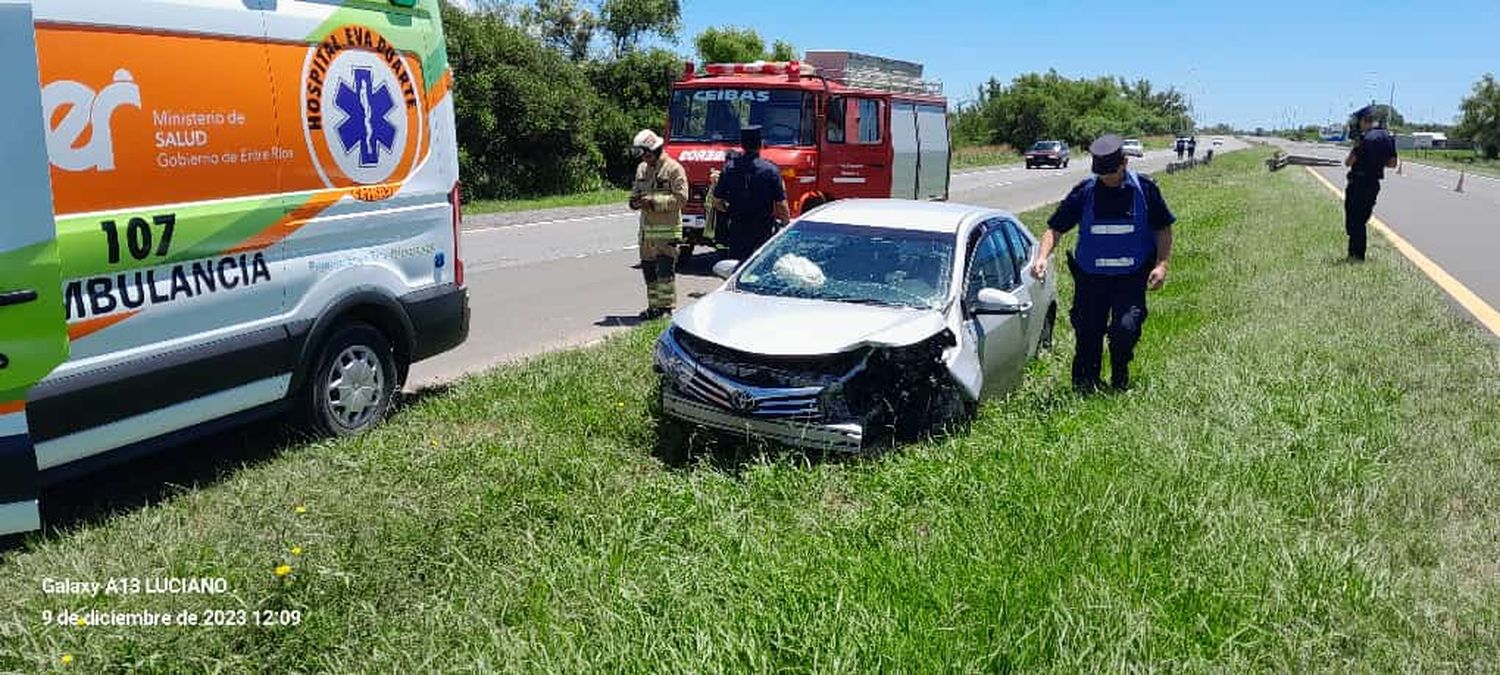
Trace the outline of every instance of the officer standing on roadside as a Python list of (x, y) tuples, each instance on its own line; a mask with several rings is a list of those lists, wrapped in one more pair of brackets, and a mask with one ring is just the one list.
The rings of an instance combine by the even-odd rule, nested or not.
[(762, 138), (760, 126), (746, 126), (741, 131), (742, 154), (730, 156), (713, 190), (713, 196), (721, 208), (728, 211), (728, 259), (744, 262), (772, 235), (776, 227), (790, 221), (790, 215), (784, 183), (777, 166), (760, 156)]
[(1352, 114), (1362, 135), (1348, 154), (1344, 163), (1349, 169), (1345, 194), (1345, 227), (1348, 238), (1347, 259), (1356, 262), (1366, 260), (1367, 224), (1372, 216), (1385, 168), (1396, 168), (1398, 160), (1394, 137), (1383, 128), (1376, 126), (1376, 108), (1372, 104)]
[(1077, 250), (1066, 257), (1075, 282), (1074, 302), (1070, 315), (1078, 340), (1072, 367), (1073, 384), (1080, 392), (1091, 393), (1104, 387), (1100, 377), (1104, 337), (1109, 337), (1112, 389), (1123, 391), (1129, 387), (1129, 367), (1147, 315), (1146, 289), (1159, 289), (1166, 280), (1173, 240), (1172, 225), (1176, 221), (1153, 180), (1128, 170), (1121, 137), (1111, 134), (1099, 138), (1089, 147), (1093, 157), (1092, 176), (1076, 185), (1050, 218), (1031, 274), (1041, 280), (1048, 272), (1048, 260), (1060, 236), (1079, 226)]
[(639, 250), (642, 270), (647, 290), (647, 309), (640, 313), (640, 319), (651, 320), (671, 313), (675, 305), (675, 271), (678, 241), (681, 237), (681, 210), (688, 198), (688, 181), (683, 167), (675, 160), (663, 154), (664, 140), (648, 128), (639, 132), (634, 139), (631, 151), (640, 157), (630, 196), (629, 207), (640, 212)]
[(1189, 159), (1194, 158), (1197, 144), (1196, 136), (1192, 136), (1187, 142), (1187, 155)]

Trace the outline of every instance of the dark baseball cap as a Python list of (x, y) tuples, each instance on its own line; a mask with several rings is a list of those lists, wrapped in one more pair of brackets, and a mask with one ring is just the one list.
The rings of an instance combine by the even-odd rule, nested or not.
[(1123, 139), (1115, 134), (1107, 134), (1098, 138), (1090, 145), (1089, 150), (1092, 156), (1092, 173), (1100, 175), (1110, 174), (1119, 169), (1125, 160), (1123, 152)]
[(750, 149), (757, 149), (761, 147), (762, 143), (762, 127), (759, 125), (749, 125), (741, 128), (740, 139), (740, 143), (743, 148)]
[(1377, 107), (1373, 104), (1372, 104), (1355, 111), (1352, 116), (1357, 120), (1376, 117), (1378, 113)]

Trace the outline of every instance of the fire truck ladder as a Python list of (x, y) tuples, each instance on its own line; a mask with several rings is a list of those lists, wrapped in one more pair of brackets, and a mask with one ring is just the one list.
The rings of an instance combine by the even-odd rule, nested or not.
[(936, 96), (942, 96), (942, 81), (926, 80), (908, 75), (880, 69), (864, 67), (844, 69), (819, 69), (818, 73), (827, 79), (851, 88), (858, 88), (909, 94)]

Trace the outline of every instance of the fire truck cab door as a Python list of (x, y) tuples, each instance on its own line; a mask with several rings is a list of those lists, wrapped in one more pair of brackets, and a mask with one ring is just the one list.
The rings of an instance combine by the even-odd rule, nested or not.
[(891, 196), (891, 180), (892, 158), (889, 98), (848, 94), (831, 97), (829, 101), (825, 131), (825, 165), (820, 183), (823, 190), (834, 199), (863, 197), (884, 198)]

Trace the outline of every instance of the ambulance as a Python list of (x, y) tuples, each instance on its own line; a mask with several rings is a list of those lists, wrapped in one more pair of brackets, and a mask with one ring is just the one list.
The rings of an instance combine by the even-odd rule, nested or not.
[(40, 528), (39, 492), (44, 485), (235, 424), (291, 413), (322, 434), (360, 433), (382, 420), (412, 363), (459, 345), (467, 337), (469, 312), (459, 248), (460, 204), (453, 98), (437, 0), (0, 0), (0, 147), (3, 151), (0, 224), (0, 535)]

